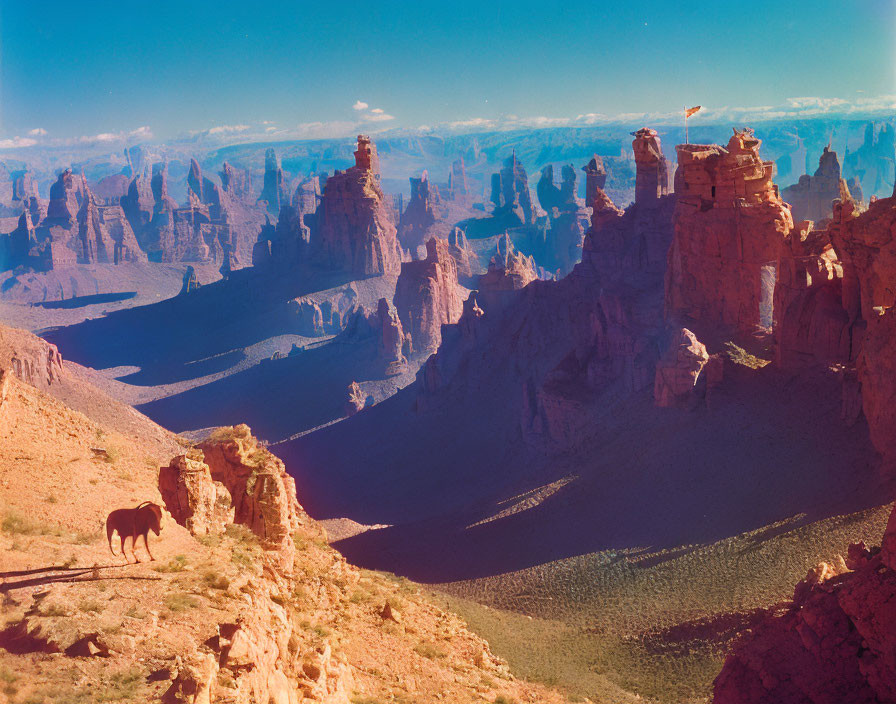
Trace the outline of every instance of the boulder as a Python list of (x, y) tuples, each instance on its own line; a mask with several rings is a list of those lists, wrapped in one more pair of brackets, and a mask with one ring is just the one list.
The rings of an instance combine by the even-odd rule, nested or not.
[(191, 458), (186, 455), (175, 456), (167, 467), (161, 467), (159, 474), (159, 489), (166, 508), (177, 523), (184, 526), (194, 535), (221, 534), (234, 519), (234, 509), (229, 492), (222, 482), (213, 480), (208, 465), (201, 459)]

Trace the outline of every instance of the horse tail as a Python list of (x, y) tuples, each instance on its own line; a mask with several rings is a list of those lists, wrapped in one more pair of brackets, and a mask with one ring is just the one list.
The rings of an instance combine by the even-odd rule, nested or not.
[(112, 521), (112, 513), (107, 517), (106, 524), (106, 529), (108, 542), (111, 553), (115, 556), (117, 556), (112, 545), (112, 536), (116, 529)]

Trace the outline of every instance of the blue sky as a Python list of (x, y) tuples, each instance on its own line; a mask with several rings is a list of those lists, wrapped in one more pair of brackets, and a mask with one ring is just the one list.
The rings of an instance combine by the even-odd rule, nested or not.
[(0, 0), (0, 139), (60, 140), (171, 137), (209, 129), (220, 135), (255, 132), (289, 136), (350, 134), (360, 123), (370, 129), (545, 124), (606, 119), (622, 113), (662, 113), (698, 102), (714, 109), (758, 106), (769, 111), (849, 109), (857, 103), (879, 110), (882, 96), (896, 95), (896, 0), (813, 0), (716, 2), (598, 1), (437, 2), (240, 0), (201, 0), (145, 2), (45, 0), (38, 6), (23, 0)]

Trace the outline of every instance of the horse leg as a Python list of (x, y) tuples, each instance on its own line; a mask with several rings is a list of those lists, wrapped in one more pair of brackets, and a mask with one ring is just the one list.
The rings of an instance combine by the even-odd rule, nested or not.
[(137, 540), (138, 538), (135, 533), (132, 537), (132, 552), (134, 556), (135, 560), (135, 564), (140, 563), (140, 561), (136, 551)]
[(148, 533), (144, 533), (143, 536), (144, 544), (151, 561), (153, 561), (156, 559), (152, 555), (149, 548), (148, 543)]

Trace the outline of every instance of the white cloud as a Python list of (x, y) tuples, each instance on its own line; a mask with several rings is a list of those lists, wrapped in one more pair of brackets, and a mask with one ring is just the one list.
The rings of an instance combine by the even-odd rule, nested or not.
[(383, 114), (384, 112), (384, 110), (379, 108), (373, 108), (375, 109), (371, 109), (371, 113), (378, 114)]
[(43, 136), (47, 135), (47, 130), (39, 127), (29, 130), (28, 133), (31, 136)]
[(367, 103), (358, 100), (352, 107), (353, 110), (358, 111), (366, 110), (369, 107)]
[(0, 139), (0, 149), (23, 148), (32, 146), (38, 143), (37, 141), (31, 138), (25, 138), (17, 136), (16, 137), (4, 139)]
[(244, 132), (250, 129), (250, 125), (239, 124), (237, 125), (227, 125), (217, 126), (209, 129), (207, 133), (210, 135)]
[(394, 116), (385, 113), (381, 111), (377, 113), (375, 110), (370, 112), (372, 113), (362, 115), (362, 120), (369, 122), (376, 122), (389, 121), (395, 119)]

